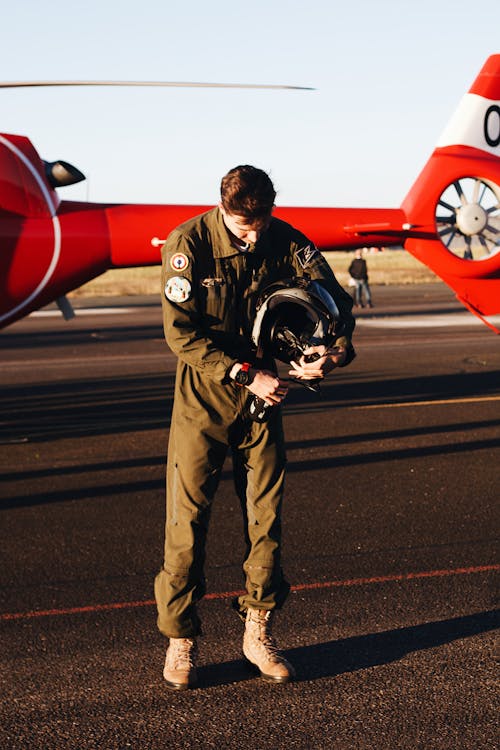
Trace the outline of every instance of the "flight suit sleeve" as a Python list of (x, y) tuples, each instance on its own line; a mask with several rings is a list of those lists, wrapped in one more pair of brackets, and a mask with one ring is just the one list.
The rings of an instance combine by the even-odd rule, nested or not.
[(322, 284), (332, 296), (338, 307), (341, 319), (344, 323), (344, 330), (342, 336), (347, 339), (347, 343), (351, 346), (352, 337), (355, 325), (355, 320), (352, 314), (353, 299), (338, 282), (330, 266), (324, 257), (311, 241), (302, 235), (298, 235), (292, 245), (292, 262), (298, 276), (306, 275)]
[(173, 352), (183, 361), (194, 368), (201, 371), (216, 382), (224, 382), (227, 378), (227, 373), (235, 362), (234, 358), (218, 348), (203, 326), (203, 315), (199, 308), (199, 277), (197, 272), (196, 263), (189, 238), (177, 230), (173, 230), (162, 249), (162, 275), (161, 273), (163, 322), (166, 341)]

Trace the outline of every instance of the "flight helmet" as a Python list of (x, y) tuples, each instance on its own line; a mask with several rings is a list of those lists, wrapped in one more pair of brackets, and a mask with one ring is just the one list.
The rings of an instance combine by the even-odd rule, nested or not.
[(340, 318), (339, 310), (332, 296), (320, 282), (304, 277), (292, 277), (281, 280), (270, 285), (264, 290), (257, 301), (255, 318), (252, 330), (252, 340), (258, 350), (279, 360), (287, 363), (299, 360), (305, 348), (323, 344), (327, 346), (341, 334), (344, 325)]

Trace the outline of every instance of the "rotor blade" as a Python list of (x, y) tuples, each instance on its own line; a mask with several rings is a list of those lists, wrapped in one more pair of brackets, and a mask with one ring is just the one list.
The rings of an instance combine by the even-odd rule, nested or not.
[(447, 244), (446, 242), (446, 247), (449, 248), (451, 243), (454, 238), (456, 234), (456, 230), (454, 229), (449, 238)]
[(446, 202), (441, 199), (440, 199), (438, 203), (440, 205), (445, 208), (449, 210), (454, 214), (456, 213), (456, 209), (453, 206)]
[(488, 187), (485, 183), (481, 181), (481, 185), (482, 185), (481, 189), (481, 193), (477, 201), (480, 206), (482, 203), (482, 201), (488, 189)]
[[(485, 250), (486, 250), (487, 254), (491, 254), (491, 251), (487, 240), (481, 235), (478, 236), (480, 243)], [(489, 242), (491, 242), (493, 246), (495, 244), (490, 239)]]
[(456, 190), (462, 204), (463, 205), (467, 205), (468, 203), (467, 199), (464, 193), (461, 185), (459, 181), (457, 179), (453, 184)]
[(485, 227), (485, 228), (493, 234), (498, 234), (499, 232), (499, 230), (495, 227), (488, 223), (487, 223)]
[(0, 82), (0, 88), (43, 87), (66, 86), (156, 86), (165, 87), (228, 88), (253, 89), (274, 89), (309, 90), (315, 90), (314, 88), (301, 86), (276, 84), (248, 84), (193, 82), (175, 82), (153, 81), (13, 81), (11, 82)]
[(472, 203), (478, 203), (479, 191), (482, 185), (481, 180), (477, 179), (475, 179), (474, 183), (472, 199)]

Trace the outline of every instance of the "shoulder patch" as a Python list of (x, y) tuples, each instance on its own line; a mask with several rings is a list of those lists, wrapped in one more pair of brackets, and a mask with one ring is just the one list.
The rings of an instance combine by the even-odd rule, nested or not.
[(183, 253), (177, 252), (171, 257), (170, 261), (170, 265), (172, 269), (178, 271), (182, 271), (186, 269), (189, 264), (189, 260), (187, 256)]
[(166, 283), (164, 292), (167, 299), (172, 302), (179, 303), (185, 302), (190, 298), (191, 292), (191, 283), (186, 277), (175, 276), (177, 277), (171, 277)]
[(296, 250), (295, 255), (302, 268), (304, 269), (309, 266), (317, 255), (319, 255), (319, 251), (317, 249), (314, 245), (309, 244)]

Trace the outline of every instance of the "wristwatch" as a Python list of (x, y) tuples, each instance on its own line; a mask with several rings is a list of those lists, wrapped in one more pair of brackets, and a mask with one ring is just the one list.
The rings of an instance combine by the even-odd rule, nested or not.
[(239, 370), (236, 374), (234, 378), (236, 384), (242, 387), (248, 385), (252, 382), (253, 378), (250, 372), (251, 365), (247, 362), (244, 362)]

